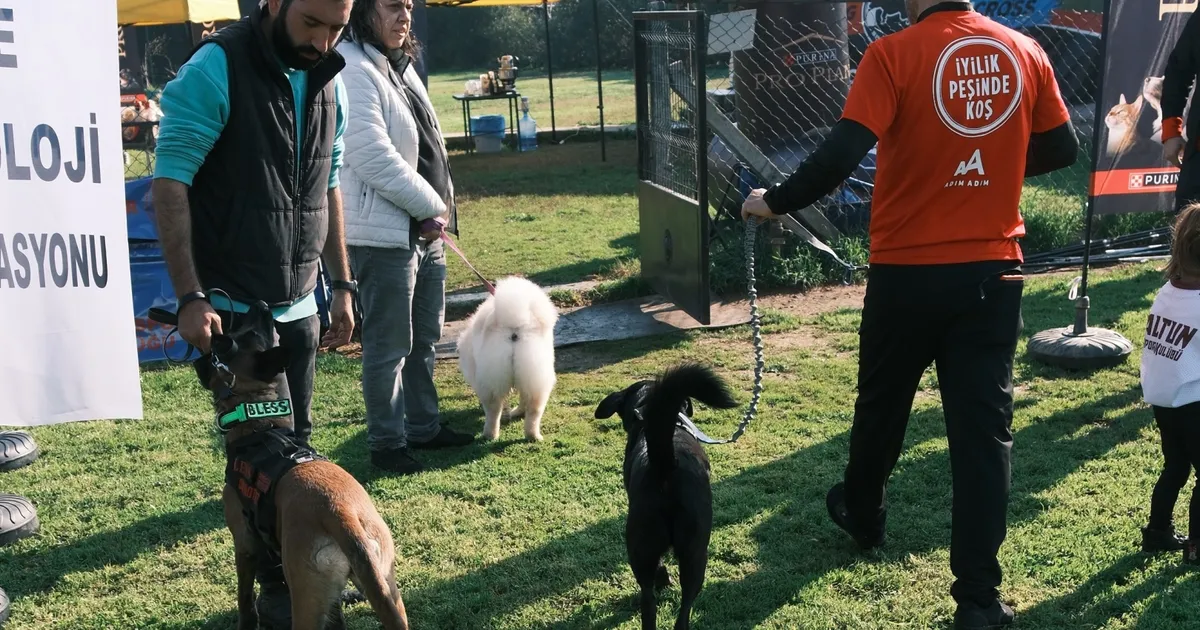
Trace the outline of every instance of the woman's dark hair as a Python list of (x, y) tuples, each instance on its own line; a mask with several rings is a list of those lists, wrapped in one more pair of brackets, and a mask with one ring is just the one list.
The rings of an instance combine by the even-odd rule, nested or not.
[[(363, 45), (371, 45), (386, 53), (386, 49), (376, 34), (375, 22), (377, 13), (376, 9), (377, 3), (385, 0), (354, 0), (347, 26), (344, 33), (344, 39)], [(415, 61), (422, 50), (410, 26), (410, 30), (401, 47), (402, 51)]]

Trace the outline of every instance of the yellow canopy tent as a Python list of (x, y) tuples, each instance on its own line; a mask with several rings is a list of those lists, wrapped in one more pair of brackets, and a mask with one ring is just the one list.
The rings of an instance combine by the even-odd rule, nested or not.
[(155, 25), (191, 23), (200, 23), (241, 19), (241, 15), (237, 0), (118, 0), (118, 24), (123, 25), (148, 26)]
[[(553, 140), (557, 142), (555, 119), (553, 77), (549, 19), (549, 5), (559, 2), (557, 0), (426, 0), (426, 6), (467, 7), (526, 6), (542, 6), (545, 29), (545, 39), (547, 51), (547, 66), (549, 83), (552, 136)], [(597, 68), (597, 82), (600, 118), (602, 160), (606, 160), (603, 109), (602, 79), (599, 31), (600, 26), (598, 0), (593, 0), (593, 10), (595, 21), (595, 37)]]

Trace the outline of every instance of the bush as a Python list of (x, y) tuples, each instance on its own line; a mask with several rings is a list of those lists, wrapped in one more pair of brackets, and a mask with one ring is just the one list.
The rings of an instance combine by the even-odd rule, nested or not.
[[(780, 289), (806, 290), (823, 285), (838, 284), (857, 278), (848, 277), (846, 269), (832, 260), (828, 255), (792, 238), (776, 252), (766, 241), (766, 229), (760, 226), (755, 241), (755, 260), (756, 290), (761, 291)], [(744, 223), (728, 221), (717, 227), (718, 237), (712, 240), (710, 246), (710, 286), (716, 295), (743, 295), (747, 289), (746, 266), (744, 242)], [(845, 262), (857, 266), (866, 264), (868, 257), (868, 240), (864, 233), (851, 233), (830, 245)]]

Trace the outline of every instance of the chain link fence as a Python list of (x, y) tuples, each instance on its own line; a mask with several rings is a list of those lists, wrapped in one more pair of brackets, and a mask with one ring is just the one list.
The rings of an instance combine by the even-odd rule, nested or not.
[[(736, 217), (745, 196), (754, 188), (769, 186), (748, 164), (739, 145), (750, 143), (783, 174), (789, 174), (816, 148), (839, 118), (859, 63), (869, 43), (909, 25), (902, 1), (884, 2), (805, 4), (782, 2), (756, 4), (753, 10), (738, 10), (723, 4), (710, 9), (706, 63), (708, 99), (737, 128), (733, 133), (710, 122), (711, 141), (707, 147), (708, 197), (719, 219)], [(1069, 15), (1056, 20), (1060, 23), (1013, 27), (1035, 39), (1047, 51), (1080, 141), (1080, 156), (1075, 166), (1026, 181), (1021, 206), (1029, 230), (1023, 246), (1031, 253), (1079, 241), (1089, 182), (1095, 105), (1100, 67), (1099, 33), (1090, 30), (1098, 16), (1083, 16), (1074, 24)], [(875, 153), (873, 149), (843, 185), (819, 203), (819, 209), (844, 233), (851, 237), (865, 235), (875, 177)]]
[(683, 18), (639, 23), (636, 29), (636, 46), (643, 49), (639, 56), (647, 66), (642, 74), (646, 79), (636, 87), (645, 92), (637, 95), (637, 126), (646, 148), (639, 156), (639, 178), (651, 182), (689, 199), (702, 201), (701, 157), (698, 150), (703, 142), (698, 97), (703, 74), (696, 43), (703, 29), (702, 20)]

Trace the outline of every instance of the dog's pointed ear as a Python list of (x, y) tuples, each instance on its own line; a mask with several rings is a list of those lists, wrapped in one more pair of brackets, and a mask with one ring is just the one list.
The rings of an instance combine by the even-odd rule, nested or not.
[(278, 346), (257, 354), (254, 365), (254, 378), (262, 382), (269, 382), (273, 380), (280, 374), (286, 371), (292, 358), (290, 348), (281, 346)]
[(609, 395), (600, 403), (595, 412), (594, 418), (599, 419), (604, 419), (612, 417), (620, 408), (624, 401), (625, 395), (625, 391), (618, 391)]
[(211, 361), (211, 356), (208, 354), (204, 354), (191, 363), (201, 384), (207, 390), (211, 390), (211, 386), (213, 373), (213, 367)]

